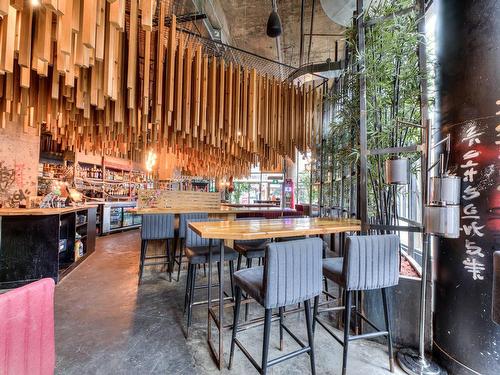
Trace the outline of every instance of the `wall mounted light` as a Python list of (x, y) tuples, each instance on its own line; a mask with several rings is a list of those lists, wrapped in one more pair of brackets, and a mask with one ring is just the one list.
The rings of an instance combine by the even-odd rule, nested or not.
[(385, 171), (386, 183), (394, 185), (405, 185), (409, 184), (409, 160), (406, 158), (396, 158), (392, 159), (385, 160)]
[(429, 200), (431, 204), (439, 204), (443, 203), (447, 205), (456, 205), (460, 204), (460, 199), (461, 179), (457, 176), (453, 176), (445, 174), (444, 175), (430, 178), (430, 193)]
[(146, 170), (151, 173), (156, 163), (157, 157), (156, 153), (155, 153), (151, 150), (150, 150), (147, 155), (146, 160)]
[(425, 233), (441, 236), (445, 238), (460, 238), (460, 205), (426, 205), (424, 215), (424, 223)]

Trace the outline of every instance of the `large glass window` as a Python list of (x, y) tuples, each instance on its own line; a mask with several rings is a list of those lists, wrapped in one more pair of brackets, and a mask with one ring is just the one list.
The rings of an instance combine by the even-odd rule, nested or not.
[(261, 172), (258, 167), (253, 167), (250, 176), (234, 180), (234, 189), (230, 199), (231, 203), (238, 204), (252, 204), (271, 201), (276, 202), (281, 202), (282, 196), (284, 174), (280, 172), (274, 173)]
[(300, 154), (297, 154), (296, 164), (297, 170), (297, 177), (295, 182), (296, 190), (296, 204), (310, 204), (311, 192), (311, 168), (310, 153), (304, 155)]

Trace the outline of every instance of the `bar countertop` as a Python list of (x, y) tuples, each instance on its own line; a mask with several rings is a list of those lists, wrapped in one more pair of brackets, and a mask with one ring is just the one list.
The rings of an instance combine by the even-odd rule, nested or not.
[(85, 205), (81, 206), (77, 206), (61, 208), (0, 208), (0, 216), (38, 216), (59, 215), (79, 211), (84, 210), (90, 208), (96, 208), (98, 205)]

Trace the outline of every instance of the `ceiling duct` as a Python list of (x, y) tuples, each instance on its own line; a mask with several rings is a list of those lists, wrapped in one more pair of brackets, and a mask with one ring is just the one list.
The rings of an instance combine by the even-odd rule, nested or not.
[(346, 27), (350, 25), (353, 17), (353, 13), (356, 7), (356, 0), (320, 0), (321, 5), (326, 15), (333, 21), (338, 24)]

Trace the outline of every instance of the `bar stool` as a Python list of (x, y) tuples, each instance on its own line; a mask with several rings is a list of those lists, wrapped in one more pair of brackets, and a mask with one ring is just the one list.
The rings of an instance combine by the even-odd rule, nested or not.
[[(318, 297), (322, 290), (322, 278), (321, 274), (322, 256), (322, 241), (318, 237), (300, 240), (278, 243), (269, 243), (266, 249), (266, 260), (264, 266), (245, 269), (235, 272), (234, 276), (235, 280), (236, 303), (234, 313), (233, 331), (230, 352), (229, 369), (231, 369), (235, 345), (239, 347), (259, 373), (266, 374), (269, 367), (304, 353), (309, 353), (312, 374), (315, 374), (315, 365), (311, 310), (309, 299)], [(264, 335), (261, 366), (252, 357), (237, 338), (239, 313), (241, 303), (242, 291), (246, 292), (260, 303), (265, 309)], [(272, 313), (273, 308), (280, 308), (280, 332), (283, 328), (302, 348), (268, 361), (268, 354)], [(304, 302), (308, 341), (307, 345), (297, 338), (283, 322), (282, 307)]]
[[(243, 255), (246, 259), (246, 268), (252, 268), (253, 259), (258, 259), (260, 264), (261, 259), (263, 259), (265, 255), (265, 249), (270, 240), (265, 239), (261, 240), (234, 240), (234, 248), (238, 253), (237, 270), (241, 270), (241, 264)], [(248, 302), (245, 306), (245, 322), (248, 318), (249, 308)]]
[[(198, 305), (204, 304), (208, 301), (202, 301), (194, 302), (194, 293), (195, 289), (206, 289), (209, 285), (195, 286), (197, 265), (208, 264), (209, 260), (209, 240), (201, 237), (186, 225), (186, 240), (185, 254), (188, 261), (188, 274), (186, 284), (184, 311), (188, 313), (187, 322), (186, 336), (189, 336), (189, 331), (192, 321), (192, 307)], [(232, 248), (225, 246), (224, 251), (224, 260), (229, 261), (231, 289), (232, 295), (234, 297), (233, 275), (234, 273), (234, 263), (238, 255)], [(212, 249), (213, 259), (219, 259), (220, 249), (220, 240), (212, 240)], [(205, 218), (187, 220), (187, 225), (189, 222), (212, 221), (222, 221), (221, 219)], [(222, 266), (217, 262), (218, 270)]]
[[(168, 264), (169, 279), (172, 281), (172, 263), (170, 247), (170, 242), (174, 237), (174, 214), (147, 214), (143, 215), (141, 229), (141, 253), (139, 269), (139, 277), (138, 284), (141, 285), (143, 270), (145, 266), (161, 265)], [(146, 256), (147, 252), (148, 242), (150, 240), (166, 240), (166, 253), (162, 255)], [(146, 259), (155, 259), (160, 261), (146, 263)]]
[(177, 239), (179, 243), (179, 255), (177, 261), (174, 255), (174, 266), (178, 263), (177, 281), (179, 281), (181, 268), (182, 260), (184, 253), (185, 243), (187, 228), (187, 221), (194, 219), (208, 219), (208, 213), (183, 213), (179, 215), (179, 226)]
[[(387, 293), (387, 288), (397, 285), (399, 280), (399, 236), (392, 235), (348, 236), (346, 240), (345, 256), (325, 259), (323, 263), (323, 275), (345, 290), (344, 323), (344, 336), (343, 341), (317, 317), (319, 297), (315, 298), (314, 309), (314, 328), (316, 321), (343, 346), (343, 356), (342, 375), (346, 374), (348, 347), (349, 342), (354, 340), (384, 336), (388, 336), (388, 346), (390, 371), (394, 373), (394, 359)], [(381, 289), (386, 330), (382, 330), (377, 327), (357, 310), (357, 306), (354, 306), (355, 313), (377, 332), (355, 335), (350, 335), (350, 320), (352, 307), (352, 293), (358, 291), (375, 290)], [(324, 311), (341, 310), (342, 306), (323, 310)]]

